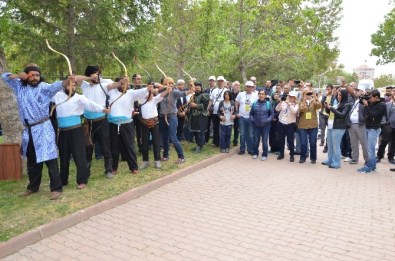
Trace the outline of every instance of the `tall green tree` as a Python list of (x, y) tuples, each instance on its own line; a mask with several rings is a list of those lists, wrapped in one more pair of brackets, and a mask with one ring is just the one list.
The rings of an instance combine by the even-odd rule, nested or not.
[(9, 46), (14, 45), (14, 49), (8, 48), (11, 52), (7, 53), (9, 60), (21, 67), (24, 63), (33, 61), (51, 69), (51, 73), (46, 73), (52, 78), (67, 73), (67, 68), (62, 57), (51, 53), (47, 48), (44, 40), (48, 39), (54, 48), (64, 53), (69, 57), (74, 72), (81, 73), (87, 64), (93, 64), (110, 65), (115, 64), (110, 54), (114, 49), (122, 60), (131, 60), (136, 52), (136, 46), (141, 46), (143, 42), (148, 43), (147, 37), (140, 34), (151, 25), (156, 4), (156, 0), (143, 0), (139, 1), (125, 0), (103, 0), (99, 1), (81, 0), (27, 0), (23, 1), (13, 0), (0, 1), (2, 12), (6, 12), (11, 19), (10, 28), (10, 36), (7, 41)]
[(386, 15), (383, 23), (379, 25), (378, 31), (371, 36), (371, 42), (375, 47), (372, 49), (371, 54), (379, 57), (378, 64), (385, 64), (395, 62), (395, 8), (394, 8)]
[(388, 74), (384, 75), (380, 75), (379, 77), (374, 78), (375, 87), (377, 88), (381, 87), (385, 87), (390, 85), (395, 86), (395, 75), (393, 74)]

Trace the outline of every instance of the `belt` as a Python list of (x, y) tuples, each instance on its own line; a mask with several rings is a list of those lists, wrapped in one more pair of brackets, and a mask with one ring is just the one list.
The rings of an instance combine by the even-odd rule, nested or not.
[(48, 117), (46, 118), (45, 118), (39, 121), (32, 124), (26, 124), (25, 122), (24, 126), (28, 128), (30, 128), (37, 125), (41, 124), (49, 120), (49, 117)]
[(85, 119), (89, 121), (94, 122), (100, 121), (106, 118), (106, 116), (103, 116), (95, 119), (91, 119), (85, 118)]
[(82, 126), (81, 124), (78, 124), (76, 125), (64, 128), (59, 128), (59, 131), (67, 131), (71, 130), (76, 129)]

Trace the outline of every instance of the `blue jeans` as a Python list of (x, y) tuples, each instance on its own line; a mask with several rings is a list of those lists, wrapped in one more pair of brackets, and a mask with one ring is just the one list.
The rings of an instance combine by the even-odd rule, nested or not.
[(379, 129), (366, 129), (366, 136), (368, 155), (368, 160), (365, 165), (371, 170), (375, 170), (376, 168), (375, 148), (377, 141), (378, 138), (381, 132), (381, 131), (380, 127)]
[(224, 149), (230, 148), (230, 142), (232, 129), (232, 125), (224, 125), (220, 124), (220, 149), (222, 150), (226, 150)]
[(245, 152), (246, 146), (247, 146), (248, 153), (253, 151), (252, 128), (252, 124), (249, 118), (240, 117), (239, 119), (240, 133), (240, 150), (241, 152)]
[(317, 160), (317, 140), (318, 128), (312, 128), (310, 129), (298, 129), (300, 138), (301, 146), (301, 155), (300, 159), (306, 160), (307, 150), (307, 144), (310, 143), (310, 159), (313, 160)]
[(341, 149), (340, 147), (342, 138), (345, 133), (345, 129), (327, 129), (327, 135), (328, 157), (326, 161), (324, 162), (328, 165), (330, 165), (335, 168), (340, 168), (341, 162)]
[(267, 157), (268, 155), (268, 138), (270, 131), (270, 129), (271, 125), (269, 124), (266, 126), (262, 127), (258, 127), (253, 124), (252, 123), (253, 129), (253, 153), (254, 155), (258, 155), (259, 153), (259, 143), (261, 138), (262, 140), (262, 150), (263, 148), (262, 156)]
[(183, 148), (182, 147), (178, 139), (177, 138), (177, 134), (178, 120), (176, 115), (172, 115), (167, 115), (167, 119), (169, 124), (168, 126), (166, 122), (164, 117), (159, 117), (160, 133), (161, 131), (163, 146), (164, 151), (163, 153), (163, 157), (168, 158), (169, 156), (169, 140), (171, 141), (178, 155), (178, 158), (184, 158)]

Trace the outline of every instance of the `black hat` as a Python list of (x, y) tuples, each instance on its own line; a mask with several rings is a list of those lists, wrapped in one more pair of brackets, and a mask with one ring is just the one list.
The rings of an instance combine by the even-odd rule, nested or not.
[(25, 68), (24, 71), (27, 75), (30, 71), (36, 71), (40, 73), (41, 75), (41, 70), (36, 66), (29, 66)]
[(202, 83), (200, 82), (195, 81), (194, 84), (196, 86), (201, 86), (202, 88)]
[(88, 65), (86, 68), (85, 72), (85, 76), (89, 77), (90, 76), (95, 73), (96, 73), (100, 70), (99, 66), (93, 65)]

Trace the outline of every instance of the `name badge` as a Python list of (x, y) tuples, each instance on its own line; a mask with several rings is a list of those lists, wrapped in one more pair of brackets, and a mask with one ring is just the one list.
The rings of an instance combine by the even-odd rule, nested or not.
[(245, 104), (245, 110), (246, 112), (250, 112), (251, 108), (250, 104)]
[(306, 114), (306, 120), (311, 120), (312, 118), (312, 113), (310, 112), (306, 112), (305, 116)]

